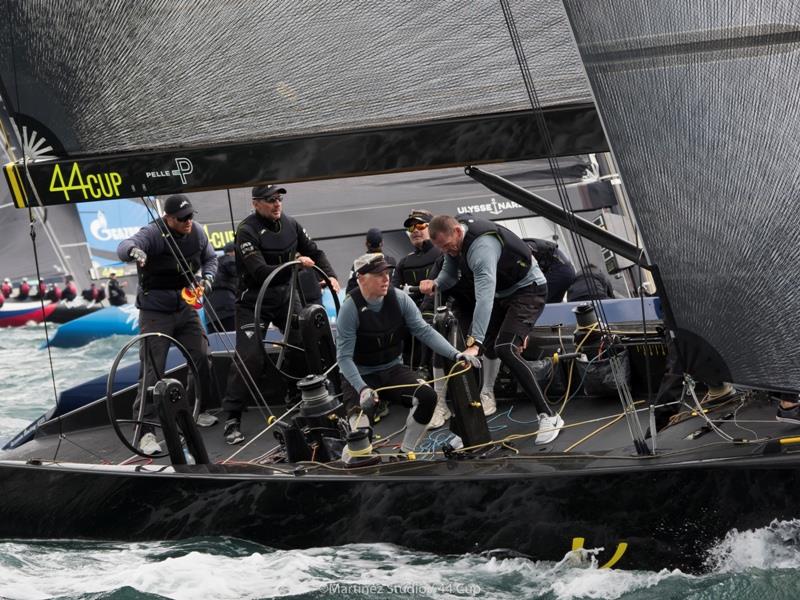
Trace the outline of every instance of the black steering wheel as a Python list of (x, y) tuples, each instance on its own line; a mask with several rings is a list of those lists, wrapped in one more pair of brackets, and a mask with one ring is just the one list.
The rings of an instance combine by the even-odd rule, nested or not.
[[(197, 419), (202, 401), (203, 390), (199, 386), (199, 372), (191, 357), (185, 347), (172, 337), (159, 333), (147, 333), (136, 336), (124, 346), (116, 355), (107, 379), (106, 396), (106, 408), (112, 427), (123, 445), (137, 455), (147, 458), (162, 458), (170, 455), (167, 451), (149, 455), (142, 452), (137, 446), (140, 436), (141, 427), (145, 426), (161, 428), (161, 423), (143, 420), (143, 415), (145, 399), (145, 390), (140, 388), (140, 402), (139, 413), (135, 419), (117, 419), (113, 404), (113, 391), (117, 371), (120, 363), (130, 348), (140, 341), (144, 342), (148, 338), (157, 337), (166, 339), (178, 349), (187, 362), (189, 373), (187, 377), (187, 398), (193, 406), (193, 418)], [(134, 438), (132, 443), (127, 439), (119, 424), (132, 424), (136, 426)], [(143, 388), (147, 371), (148, 352), (145, 352), (145, 360), (141, 367), (142, 376), (139, 385)]]
[[(304, 351), (303, 349), (288, 343), (291, 323), (297, 312), (297, 305), (294, 301), (297, 294), (297, 276), (299, 267), (302, 263), (298, 259), (280, 265), (266, 278), (261, 287), (256, 301), (254, 313), (254, 334), (258, 340), (262, 340), (261, 347), (266, 357), (280, 374), (289, 379), (299, 380), (303, 377), (289, 374), (281, 368), (285, 359), (286, 350), (291, 349), (299, 351)], [(277, 275), (285, 269), (290, 267), (293, 269), (289, 296), (289, 305), (283, 329), (283, 339), (278, 342), (263, 342), (264, 334), (261, 322), (261, 311), (263, 300), (267, 290)], [(332, 294), (337, 316), (340, 310), (340, 304), (337, 293), (333, 291), (330, 279), (317, 265), (312, 267), (318, 273)], [(280, 349), (277, 361), (273, 361), (266, 349), (265, 344), (277, 345)], [(303, 308), (309, 304), (301, 293), (299, 307)]]

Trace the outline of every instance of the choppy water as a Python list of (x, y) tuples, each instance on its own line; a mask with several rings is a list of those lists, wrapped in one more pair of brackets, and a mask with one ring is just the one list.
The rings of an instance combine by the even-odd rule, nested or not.
[[(499, 558), (479, 555), (437, 556), (381, 544), (328, 547), (297, 551), (280, 551), (237, 539), (201, 538), (178, 542), (118, 543), (0, 540), (0, 598), (28, 599), (61, 598), (99, 599), (164, 598), (195, 600), (203, 598), (379, 598), (408, 599), (412, 598), (567, 599), (591, 598), (637, 600), (686, 599), (796, 599), (800, 594), (800, 520), (780, 523), (753, 531), (733, 531), (708, 553), (709, 573), (698, 577), (675, 571), (650, 572), (598, 569), (596, 564), (577, 568), (566, 563), (536, 562), (520, 558)], [(37, 349), (45, 337), (41, 327), (0, 330), (0, 367), (4, 389), (0, 399), (0, 441), (9, 437), (53, 405), (53, 389), (46, 352)], [(56, 386), (60, 387), (107, 372), (123, 340), (111, 338), (79, 349), (53, 349)]]

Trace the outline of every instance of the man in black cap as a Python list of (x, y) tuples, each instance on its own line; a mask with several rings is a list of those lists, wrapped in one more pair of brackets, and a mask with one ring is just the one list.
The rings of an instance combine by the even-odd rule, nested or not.
[(416, 337), (438, 354), (456, 360), (465, 360), (475, 367), (480, 367), (480, 359), (462, 354), (424, 320), (418, 308), (407, 295), (390, 286), (389, 271), (393, 268), (381, 253), (368, 253), (357, 258), (354, 264), (359, 287), (345, 299), (337, 319), (337, 360), (343, 379), (343, 400), (352, 430), (368, 424), (358, 416), (363, 412), (371, 417), (377, 409), (379, 398), (374, 388), (384, 388), (405, 384), (411, 387), (386, 389), (380, 393), (384, 400), (401, 402), (410, 409), (401, 446), (403, 452), (413, 451), (421, 440), (433, 415), (437, 399), (435, 391), (428, 385), (420, 382), (414, 372), (402, 363), (402, 345), (407, 332)]
[[(200, 375), (199, 385), (204, 396), (210, 392), (208, 341), (197, 311), (182, 298), (182, 288), (193, 288), (204, 293), (209, 293), (217, 268), (217, 256), (202, 227), (193, 220), (195, 212), (189, 200), (184, 194), (168, 196), (164, 204), (164, 216), (143, 227), (131, 237), (121, 242), (117, 249), (118, 258), (126, 263), (136, 261), (139, 280), (136, 305), (139, 309), (139, 333), (161, 333), (171, 336), (183, 345), (190, 355)], [(163, 377), (169, 345), (169, 341), (150, 337), (140, 348), (140, 359), (148, 364), (144, 388)], [(154, 454), (161, 449), (152, 428), (144, 428), (139, 448), (146, 454)], [(218, 418), (202, 412), (198, 419), (198, 426), (212, 426)], [(143, 415), (145, 421), (156, 421), (155, 408), (146, 401)], [(136, 415), (141, 399), (138, 395), (133, 409)]]
[(205, 299), (207, 322), (210, 331), (222, 332), (235, 330), (235, 313), (236, 291), (238, 280), (235, 257), (235, 242), (229, 242), (223, 248), (223, 255), (218, 258), (218, 267), (214, 282), (213, 290)]
[[(387, 262), (392, 266), (396, 266), (396, 259), (383, 253), (383, 240), (382, 231), (377, 228), (370, 228), (367, 233), (365, 238), (366, 254), (375, 254), (379, 253), (383, 254)], [(357, 282), (355, 268), (352, 267), (346, 287), (346, 293), (350, 293), (357, 288)]]
[[(241, 416), (252, 394), (241, 372), (249, 373), (257, 380), (264, 366), (264, 354), (261, 348), (262, 340), (256, 339), (250, 326), (254, 323), (256, 300), (263, 283), (274, 270), (284, 263), (299, 260), (304, 267), (310, 268), (316, 264), (330, 278), (334, 294), (340, 290), (334, 271), (324, 253), (293, 218), (283, 213), (283, 199), (287, 189), (274, 185), (253, 187), (252, 192), (252, 204), (255, 212), (244, 219), (238, 226), (235, 239), (236, 263), (239, 276), (236, 309), (236, 348), (240, 366), (233, 365), (229, 373), (223, 407), (228, 413), (224, 433), (227, 444), (239, 444), (245, 439), (241, 431)], [(265, 332), (270, 323), (283, 327), (292, 300), (289, 296), (291, 269), (285, 269), (273, 279), (263, 299), (261, 316)]]

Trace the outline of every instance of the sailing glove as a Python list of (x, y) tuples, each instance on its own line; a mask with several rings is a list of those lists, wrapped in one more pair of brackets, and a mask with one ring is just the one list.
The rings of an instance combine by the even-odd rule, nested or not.
[(137, 247), (133, 247), (129, 252), (129, 256), (136, 261), (139, 267), (144, 267), (146, 263), (147, 259), (147, 255), (144, 251)]
[(213, 287), (213, 278), (210, 274), (206, 274), (203, 278), (202, 282), (201, 282), (204, 290), (204, 294), (211, 294)]
[(455, 359), (457, 361), (461, 361), (465, 362), (474, 368), (481, 368), (482, 364), (480, 357), (466, 354), (460, 352), (456, 354)]
[(374, 410), (379, 400), (376, 392), (372, 388), (366, 387), (360, 391), (360, 408), (366, 413), (371, 414)]

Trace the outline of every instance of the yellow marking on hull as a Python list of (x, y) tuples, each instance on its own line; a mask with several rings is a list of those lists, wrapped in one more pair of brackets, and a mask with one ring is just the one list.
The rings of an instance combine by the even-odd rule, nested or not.
[(19, 176), (18, 166), (14, 163), (9, 163), (5, 165), (6, 177), (9, 182), (13, 199), (17, 208), (23, 208), (27, 206), (27, 200), (23, 184)]

